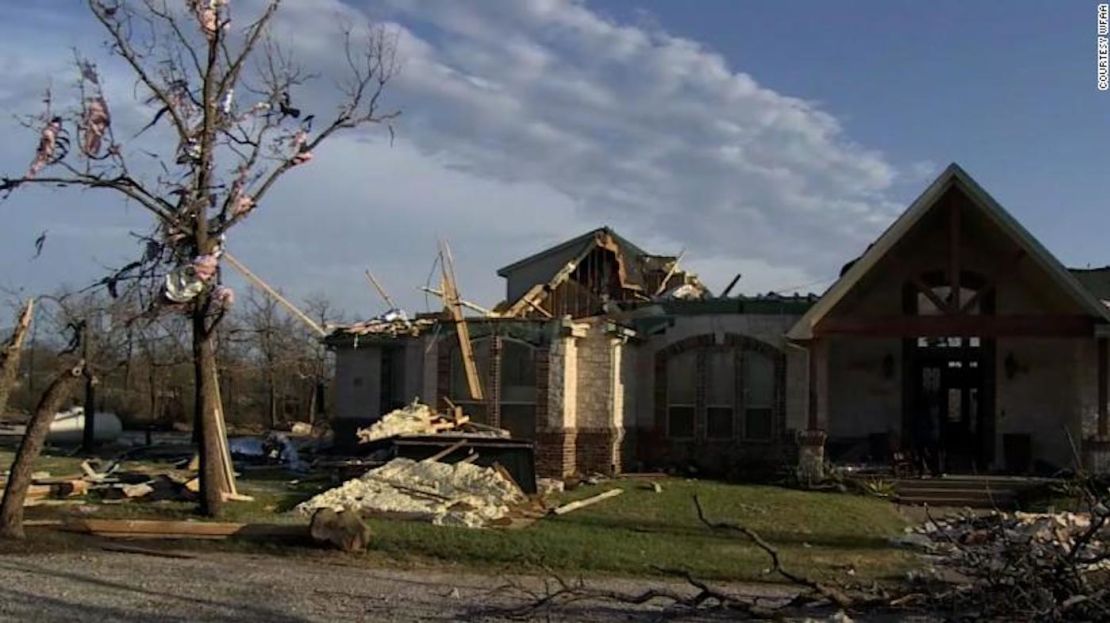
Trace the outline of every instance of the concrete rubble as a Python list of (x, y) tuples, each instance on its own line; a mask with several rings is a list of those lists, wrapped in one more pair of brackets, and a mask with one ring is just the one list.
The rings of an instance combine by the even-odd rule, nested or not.
[(356, 509), (368, 516), (384, 516), (424, 521), (443, 526), (483, 527), (508, 516), (513, 506), (524, 502), (526, 497), (516, 484), (494, 469), (461, 462), (453, 464), (397, 458), (386, 464), (308, 500), (297, 507), (297, 511), (309, 516), (319, 508), (330, 508), (335, 510)]

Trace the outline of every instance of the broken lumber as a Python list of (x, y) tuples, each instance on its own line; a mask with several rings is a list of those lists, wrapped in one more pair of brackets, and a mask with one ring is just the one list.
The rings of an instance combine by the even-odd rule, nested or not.
[(449, 455), (467, 444), (467, 440), (463, 439), (440, 451), (422, 460), (421, 462), (435, 462)]
[(365, 274), (370, 283), (376, 289), (378, 293), (387, 304), (390, 310), (398, 309), (396, 305), (392, 299), (381, 285), (375, 278), (369, 269), (366, 269)]
[(442, 287), (444, 303), (454, 321), (469, 392), (472, 399), (479, 401), (484, 399), (481, 383), (470, 339), (469, 328), (463, 315), (455, 275), (453, 259), (446, 241), (440, 240), (440, 259), (442, 275)]
[(261, 289), (281, 304), (297, 318), (321, 337), (327, 337), (327, 332), (311, 318), (259, 277), (252, 272), (229, 252), (225, 250), (222, 257), (249, 281)]
[(568, 503), (553, 509), (552, 514), (557, 515), (562, 515), (597, 503), (610, 498), (614, 497), (623, 493), (623, 489), (615, 488), (585, 499)]

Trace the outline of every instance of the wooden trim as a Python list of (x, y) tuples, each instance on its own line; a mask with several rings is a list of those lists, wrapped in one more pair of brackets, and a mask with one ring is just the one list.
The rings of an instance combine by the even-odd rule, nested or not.
[(1094, 337), (1095, 318), (1084, 315), (950, 315), (946, 316), (908, 316), (825, 318), (814, 330), (815, 335), (851, 335), (881, 337), (927, 337), (962, 336), (997, 337), (1002, 336), (1025, 337)]
[(815, 339), (809, 342), (807, 350), (808, 380), (808, 413), (807, 426), (808, 430), (817, 430), (819, 426), (818, 407), (818, 355), (817, 351), (819, 342)]
[(950, 287), (948, 308), (954, 313), (961, 309), (960, 293), (961, 281), (960, 276), (961, 272), (960, 255), (960, 202), (949, 198), (950, 203), (949, 214), (949, 277)]

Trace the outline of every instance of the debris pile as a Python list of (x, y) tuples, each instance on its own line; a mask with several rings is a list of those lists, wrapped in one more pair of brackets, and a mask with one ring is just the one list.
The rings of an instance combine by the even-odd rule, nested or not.
[[(898, 540), (903, 544), (916, 546), (930, 553), (943, 556), (942, 561), (949, 564), (963, 562), (972, 556), (997, 555), (1001, 558), (1010, 541), (1024, 542), (1034, 555), (1040, 558), (1069, 554), (1077, 545), (1077, 540), (1093, 528), (1090, 515), (1067, 512), (1055, 513), (993, 512), (988, 514), (976, 515), (971, 513), (933, 520), (909, 529), (908, 535)], [(1087, 557), (1110, 554), (1110, 544), (1104, 543), (1101, 538), (1106, 531), (1096, 529), (1085, 544)], [(1101, 560), (1098, 564), (1100, 568), (1110, 569), (1110, 560)]]
[(388, 413), (368, 427), (362, 428), (356, 431), (359, 442), (363, 444), (399, 436), (422, 435), (435, 435), (446, 431), (473, 432), (489, 435), (506, 436), (508, 432), (472, 423), (469, 417), (458, 413), (452, 416), (437, 413), (429, 406), (414, 400), (409, 406)]
[(925, 582), (942, 581), (949, 588), (929, 590), (929, 603), (964, 613), (968, 619), (1047, 620), (1092, 620), (1101, 618), (1110, 607), (1110, 542), (1105, 540), (1110, 509), (1101, 503), (1094, 505), (1092, 513), (1015, 513), (965, 514), (930, 521), (908, 531), (898, 542), (927, 552), (931, 565), (926, 574), (914, 577)]
[(308, 500), (297, 507), (298, 512), (311, 516), (319, 508), (330, 508), (335, 510), (358, 509), (362, 515), (410, 519), (430, 522), (436, 525), (473, 527), (484, 527), (507, 517), (513, 506), (526, 502), (526, 497), (516, 484), (496, 469), (483, 467), (463, 462), (452, 464), (396, 458), (386, 464)]
[(334, 327), (332, 334), (349, 335), (356, 337), (370, 335), (383, 335), (391, 337), (396, 337), (406, 335), (416, 336), (433, 327), (436, 323), (435, 319), (418, 317), (411, 320), (403, 310), (391, 310), (385, 314), (363, 321), (344, 326)]

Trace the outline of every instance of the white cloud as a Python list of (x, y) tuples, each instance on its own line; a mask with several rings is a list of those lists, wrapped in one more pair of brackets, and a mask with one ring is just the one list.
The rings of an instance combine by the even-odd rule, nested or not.
[[(440, 235), (453, 243), (465, 296), (490, 305), (502, 294), (496, 267), (603, 223), (661, 253), (687, 249), (687, 263), (718, 289), (739, 271), (743, 292), (810, 283), (832, 276), (892, 218), (891, 185), (906, 178), (880, 154), (850, 140), (838, 120), (811, 102), (772, 91), (697, 42), (669, 35), (659, 25), (620, 24), (599, 15), (588, 3), (550, 0), (484, 0), (480, 2), (303, 0), (285, 3), (276, 35), (296, 50), (307, 69), (324, 69), (325, 76), (297, 96), (321, 118), (331, 109), (326, 93), (343, 60), (336, 36), (340, 23), (368, 16), (389, 23), (397, 34), (404, 66), (385, 103), (404, 109), (393, 148), (380, 135), (352, 134), (319, 149), (316, 160), (291, 172), (254, 216), (232, 233), (231, 247), (258, 272), (298, 296), (321, 291), (358, 316), (378, 308), (361, 275), (369, 265), (405, 304), (422, 308), (423, 298), (414, 289), (423, 284)], [(13, 106), (35, 101), (47, 69), (65, 66), (70, 39), (84, 46), (98, 39), (90, 19), (85, 30), (28, 34), (0, 43), (0, 65), (21, 78), (0, 88), (0, 102)], [(20, 211), (22, 221), (0, 233), (0, 246), (29, 247), (28, 233), (61, 223), (65, 209), (38, 210), (59, 193), (31, 193), (14, 196), (3, 208)], [(108, 248), (103, 231), (69, 247), (66, 258), (117, 256), (127, 251), (123, 240)], [(34, 136), (0, 149), (0, 171), (26, 167)], [(113, 74), (111, 85), (131, 89), (123, 74)], [(71, 217), (76, 224), (99, 222), (87, 213)], [(234, 6), (242, 12), (258, 3), (251, 0)], [(0, 129), (15, 132), (14, 125), (4, 119)], [(133, 213), (124, 223), (142, 223)]]

